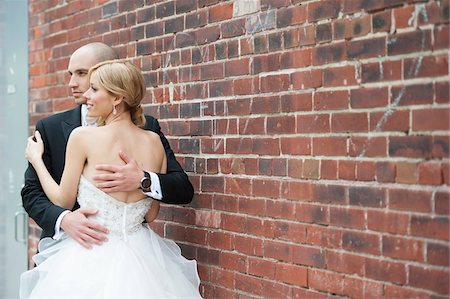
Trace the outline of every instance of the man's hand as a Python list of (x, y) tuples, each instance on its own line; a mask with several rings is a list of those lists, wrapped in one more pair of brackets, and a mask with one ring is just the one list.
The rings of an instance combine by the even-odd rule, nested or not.
[(108, 229), (94, 221), (89, 220), (87, 216), (96, 214), (99, 210), (88, 208), (81, 208), (76, 210), (65, 215), (62, 220), (60, 226), (69, 237), (73, 239), (77, 242), (84, 247), (88, 249), (92, 248), (92, 244), (100, 245), (107, 240), (106, 234), (108, 233)]
[(138, 189), (140, 185), (140, 181), (143, 176), (143, 171), (134, 159), (130, 159), (126, 153), (120, 151), (119, 154), (120, 158), (127, 164), (125, 165), (120, 165), (102, 164), (96, 165), (96, 170), (101, 171), (106, 171), (110, 173), (102, 174), (97, 174), (93, 176), (93, 180), (96, 181), (96, 187), (107, 193), (118, 192), (124, 192), (133, 191)]

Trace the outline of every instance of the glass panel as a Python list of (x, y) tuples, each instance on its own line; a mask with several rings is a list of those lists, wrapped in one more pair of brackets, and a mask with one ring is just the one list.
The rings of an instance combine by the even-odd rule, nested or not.
[(24, 152), (28, 130), (28, 6), (27, 0), (0, 0), (0, 166), (0, 292), (0, 298), (18, 298), (19, 274), (27, 269), (27, 218), (22, 207), (20, 193), (23, 182), (23, 175), (27, 165), (24, 159)]

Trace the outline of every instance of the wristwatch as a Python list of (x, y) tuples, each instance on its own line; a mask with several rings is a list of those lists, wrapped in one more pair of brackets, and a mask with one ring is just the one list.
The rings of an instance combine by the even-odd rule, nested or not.
[(140, 183), (140, 189), (144, 192), (150, 192), (151, 190), (151, 182), (150, 175), (147, 171), (143, 171), (144, 175), (141, 180)]

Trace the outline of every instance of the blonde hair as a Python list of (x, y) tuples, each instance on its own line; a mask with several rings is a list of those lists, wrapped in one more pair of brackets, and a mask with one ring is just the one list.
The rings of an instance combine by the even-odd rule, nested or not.
[[(141, 104), (141, 102), (145, 94), (146, 90), (144, 79), (139, 69), (135, 65), (128, 61), (122, 60), (108, 60), (99, 63), (91, 67), (88, 74), (89, 78), (95, 73), (99, 81), (99, 84), (109, 92), (113, 96), (123, 97), (125, 109), (130, 111), (131, 118), (134, 124), (142, 128), (145, 126), (145, 118)], [(98, 125), (104, 125), (104, 120), (99, 120)]]

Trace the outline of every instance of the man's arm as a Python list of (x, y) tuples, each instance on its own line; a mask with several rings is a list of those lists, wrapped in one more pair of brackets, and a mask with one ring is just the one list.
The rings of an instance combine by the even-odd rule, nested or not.
[[(58, 219), (63, 212), (67, 210), (51, 203), (45, 194), (40, 183), (37, 174), (30, 163), (25, 173), (25, 183), (21, 193), (23, 206), (29, 215), (43, 230), (43, 237), (51, 237), (55, 236), (55, 226)], [(90, 244), (100, 244), (107, 239), (104, 233), (107, 233), (107, 229), (93, 221), (87, 220), (87, 216), (96, 214), (98, 210), (85, 208), (83, 209), (78, 209), (63, 216), (60, 226), (66, 233), (70, 237), (86, 248), (91, 248)], [(40, 131), (44, 142), (44, 149), (43, 159), (44, 163), (49, 171), (51, 168), (51, 153), (48, 146), (48, 141), (45, 132), (44, 125), (39, 120), (35, 128)], [(64, 149), (58, 149), (63, 151)]]
[[(193, 197), (194, 191), (193, 187), (188, 177), (176, 159), (168, 141), (162, 132), (158, 121), (154, 118), (146, 117), (146, 124), (145, 129), (150, 130), (158, 134), (164, 147), (167, 159), (167, 174), (157, 174), (162, 192), (161, 202), (171, 204), (187, 204), (191, 202)], [(96, 169), (100, 171), (105, 171), (110, 172), (105, 174), (98, 174), (92, 177), (97, 182), (96, 186), (106, 192), (130, 191), (138, 189), (140, 185), (140, 179), (144, 176), (143, 171), (139, 166), (134, 159), (130, 159), (126, 154), (120, 152), (120, 156), (126, 164), (122, 166), (105, 164), (97, 165)], [(152, 181), (152, 184), (157, 183)]]
[[(62, 208), (51, 203), (44, 193), (35, 170), (29, 162), (25, 175), (25, 184), (21, 191), (23, 207), (29, 215), (44, 231), (45, 236), (53, 236), (55, 233), (54, 228), (58, 217), (65, 209)], [(50, 155), (47, 146), (43, 156), (44, 162), (47, 168), (51, 170), (51, 162)], [(44, 128), (41, 121), (39, 121), (36, 126), (37, 131), (44, 132)], [(44, 143), (48, 144), (44, 134)]]

